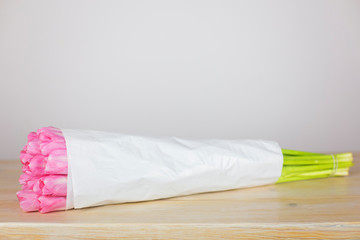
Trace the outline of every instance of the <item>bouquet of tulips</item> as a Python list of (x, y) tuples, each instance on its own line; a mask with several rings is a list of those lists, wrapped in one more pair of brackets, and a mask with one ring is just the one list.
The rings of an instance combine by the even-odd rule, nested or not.
[(334, 154), (321, 154), (281, 149), (277, 143), (263, 140), (213, 140), (193, 141), (175, 138), (149, 138), (93, 131), (59, 129), (54, 127), (44, 127), (28, 134), (28, 141), (20, 154), (23, 172), (19, 180), (23, 189), (16, 193), (22, 209), (26, 212), (38, 211), (44, 213), (75, 208), (80, 208), (115, 203), (142, 201), (206, 192), (217, 191), (256, 186), (267, 184), (348, 175), (353, 160), (352, 153)]
[(20, 153), (20, 158), (22, 165), (22, 174), (19, 179), (20, 184), (22, 184), (22, 190), (16, 193), (21, 207), (25, 212), (36, 211), (43, 213), (59, 210), (65, 210), (67, 191), (67, 176), (68, 172), (66, 147), (65, 140), (60, 129), (52, 127), (47, 127), (45, 128), (41, 128), (36, 132), (31, 132), (28, 136), (28, 142)]

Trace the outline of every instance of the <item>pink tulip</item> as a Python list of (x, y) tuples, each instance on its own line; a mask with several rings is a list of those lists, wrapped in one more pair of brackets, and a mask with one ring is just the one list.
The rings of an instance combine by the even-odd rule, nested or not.
[(30, 161), (33, 156), (33, 155), (30, 154), (23, 150), (20, 152), (20, 159), (22, 164), (26, 164), (26, 163), (30, 162)]
[(31, 175), (27, 173), (22, 173), (24, 174), (21, 174), (19, 179), (19, 183), (22, 185), (26, 184), (31, 178), (32, 177)]
[(28, 166), (30, 164), (28, 163), (24, 164), (22, 166), (22, 172), (24, 173), (31, 174), (31, 172)]
[(39, 137), (38, 136), (36, 133), (37, 132), (30, 132), (27, 137), (29, 142), (30, 141), (31, 141)]
[(42, 195), (62, 196), (66, 196), (67, 194), (67, 175), (48, 175), (50, 176), (45, 176), (40, 179), (40, 183), (39, 185), (42, 191), (41, 190)]
[(33, 192), (37, 194), (37, 195), (41, 195), (42, 194), (42, 190), (40, 185), (42, 184), (40, 180), (40, 178), (37, 179), (36, 180), (35, 178), (34, 183), (32, 187)]
[(45, 156), (49, 155), (52, 151), (61, 149), (62, 150), (66, 150), (66, 147), (65, 142), (54, 142), (51, 141), (47, 142), (41, 142), (40, 145), (40, 150), (41, 154)]
[(32, 188), (28, 187), (28, 184), (24, 184), (23, 186), (22, 184), (21, 190), (31, 190), (32, 192)]
[(33, 139), (26, 144), (26, 149), (27, 153), (34, 155), (40, 154), (41, 153), (40, 150), (40, 140), (37, 138), (35, 138)]
[(27, 166), (29, 171), (35, 176), (40, 176), (44, 174), (45, 162), (45, 157), (41, 155), (37, 155), (32, 158)]
[(59, 149), (52, 151), (47, 158), (44, 172), (47, 174), (66, 174), (68, 173), (68, 169), (67, 154), (66, 149)]
[(28, 189), (33, 191), (34, 189), (34, 185), (37, 184), (37, 183), (39, 180), (38, 176), (37, 178), (32, 176), (32, 178), (27, 181), (23, 186), (22, 189)]
[(46, 213), (54, 211), (65, 210), (66, 206), (66, 197), (58, 197), (44, 196), (40, 196), (38, 199), (40, 203), (40, 213)]
[(60, 129), (58, 129), (54, 127), (44, 127), (37, 130), (37, 133), (39, 137), (40, 141), (45, 142), (65, 142), (63, 135)]
[(22, 190), (17, 192), (17, 196), (20, 203), (20, 207), (26, 212), (37, 211), (40, 209), (40, 203), (38, 200), (38, 195), (32, 191), (30, 190)]

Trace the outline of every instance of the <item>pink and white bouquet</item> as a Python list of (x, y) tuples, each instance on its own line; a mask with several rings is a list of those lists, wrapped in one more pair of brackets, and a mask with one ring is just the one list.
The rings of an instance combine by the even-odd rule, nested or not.
[(54, 127), (44, 127), (28, 134), (28, 141), (20, 155), (23, 173), (20, 177), (19, 181), (23, 189), (17, 193), (21, 208), (26, 212), (37, 211), (44, 213), (55, 211), (118, 203), (145, 201), (198, 193), (218, 191), (293, 181), (347, 175), (352, 164), (353, 157), (351, 153), (329, 155), (281, 149), (278, 143), (272, 141), (258, 140), (219, 140), (215, 139), (201, 140), (188, 140), (172, 137), (165, 137), (155, 138), (87, 130), (81, 130), (59, 129)]

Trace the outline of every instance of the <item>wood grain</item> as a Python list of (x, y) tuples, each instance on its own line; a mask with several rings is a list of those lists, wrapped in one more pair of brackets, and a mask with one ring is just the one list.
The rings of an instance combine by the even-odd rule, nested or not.
[(19, 207), (15, 194), (20, 188), (18, 181), (21, 169), (19, 161), (0, 161), (0, 239), (116, 239), (121, 238), (176, 239), (257, 239), (261, 237), (269, 239), (302, 239), (306, 238), (317, 239), (360, 239), (360, 154), (355, 154), (355, 165), (351, 170), (349, 177), (341, 178), (334, 178), (278, 184), (252, 188), (179, 197), (163, 200), (113, 205), (45, 214), (35, 213), (23, 213)]

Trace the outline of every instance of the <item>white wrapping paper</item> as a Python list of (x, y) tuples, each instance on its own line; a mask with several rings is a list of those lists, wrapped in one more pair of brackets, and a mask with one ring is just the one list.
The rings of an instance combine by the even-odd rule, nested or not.
[(76, 130), (62, 129), (66, 142), (69, 167), (68, 178), (67, 209), (74, 208), (81, 208), (116, 203), (133, 202), (165, 198), (204, 192), (209, 192), (255, 186), (275, 183), (282, 173), (283, 157), (280, 146), (276, 142), (260, 140), (186, 140), (173, 137), (153, 138), (87, 130)]

